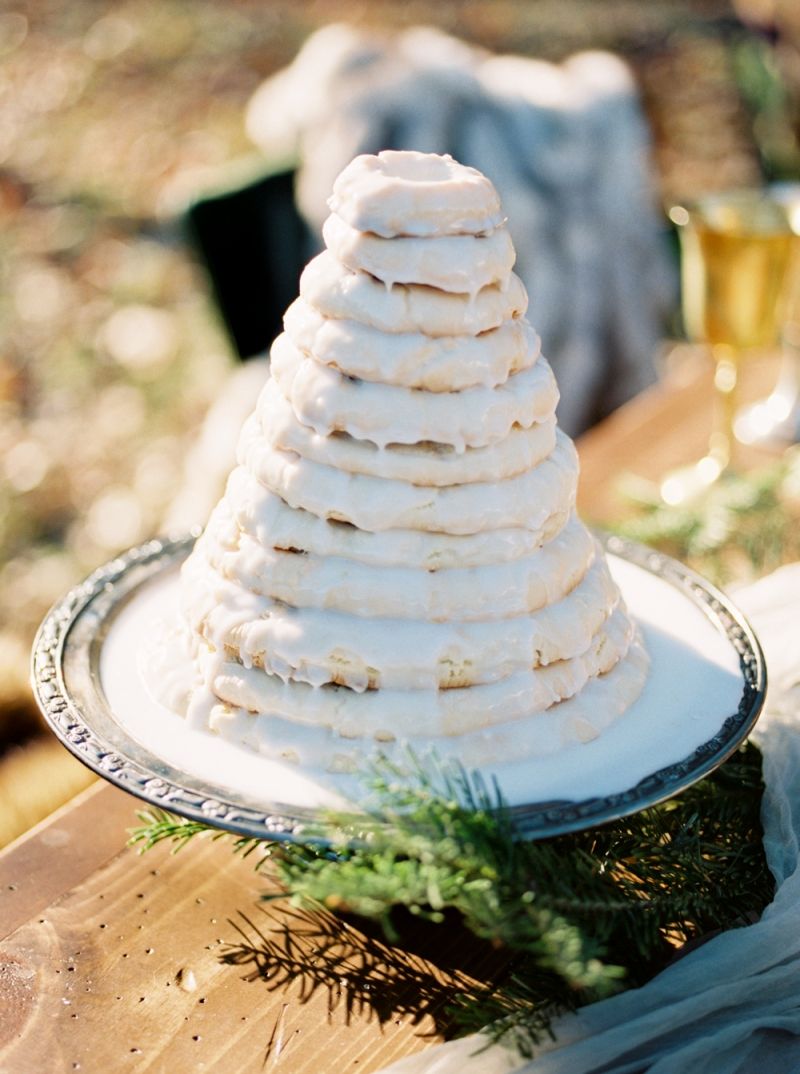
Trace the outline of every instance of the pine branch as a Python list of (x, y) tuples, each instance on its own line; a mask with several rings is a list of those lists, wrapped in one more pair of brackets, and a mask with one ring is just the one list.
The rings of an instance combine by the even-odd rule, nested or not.
[(519, 959), (514, 962), (507, 975), (493, 987), (478, 992), (458, 994), (447, 1010), (459, 1035), (481, 1032), (490, 1040), (514, 1047), (525, 1058), (533, 1057), (536, 1046), (546, 1037), (553, 1038), (551, 1024), (555, 1017), (576, 1008), (587, 1001), (585, 995), (570, 988), (557, 976), (542, 970), (531, 960)]
[[(237, 836), (230, 832), (196, 821), (177, 816), (161, 809), (154, 808), (138, 811), (136, 815), (142, 823), (140, 827), (129, 830), (128, 846), (137, 846), (140, 854), (163, 842), (170, 842), (174, 844), (172, 854), (176, 853), (193, 840), (198, 838), (216, 841), (223, 839), (233, 839), (232, 850), (243, 857), (247, 857), (260, 848), (266, 857), (272, 842), (246, 836)], [(256, 867), (260, 867), (261, 861)]]
[[(233, 836), (233, 850), (246, 855), (258, 852), (257, 869), (269, 860), (292, 905), (353, 913), (380, 921), (389, 940), (397, 941), (396, 913), (400, 908), (436, 924), (455, 911), (475, 936), (506, 949), (513, 957), (508, 973), (491, 988), (455, 998), (452, 1014), (461, 1031), (488, 1026), (490, 1035), (513, 1041), (526, 1055), (533, 1049), (556, 1012), (578, 1006), (620, 988), (642, 984), (666, 965), (680, 944), (744, 923), (741, 914), (759, 914), (772, 896), (773, 884), (763, 856), (759, 815), (762, 788), (759, 751), (746, 744), (720, 769), (666, 803), (597, 829), (536, 842), (516, 840), (511, 815), (496, 786), (488, 787), (458, 767), (437, 767), (410, 756), (402, 765), (380, 762), (367, 780), (369, 795), (363, 816), (328, 813), (307, 844), (279, 843)], [(180, 850), (196, 837), (227, 838), (227, 833), (156, 810), (140, 813), (143, 826), (132, 833), (131, 843), (145, 849), (166, 840)]]
[(689, 564), (718, 583), (766, 573), (783, 563), (800, 557), (800, 530), (797, 525), (800, 484), (800, 450), (793, 448), (777, 461), (749, 473), (729, 475), (689, 502), (675, 506), (664, 504), (655, 485), (631, 475), (621, 478), (619, 489), (634, 512), (612, 527), (616, 533), (655, 547)]

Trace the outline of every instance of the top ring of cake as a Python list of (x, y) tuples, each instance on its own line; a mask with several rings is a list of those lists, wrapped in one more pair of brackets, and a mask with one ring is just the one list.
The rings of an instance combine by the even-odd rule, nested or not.
[(329, 208), (353, 228), (385, 237), (478, 234), (489, 232), (501, 225), (504, 219), (498, 195), (489, 179), (475, 169), (458, 163), (451, 156), (386, 150), (378, 154), (358, 156), (346, 167), (335, 182)]

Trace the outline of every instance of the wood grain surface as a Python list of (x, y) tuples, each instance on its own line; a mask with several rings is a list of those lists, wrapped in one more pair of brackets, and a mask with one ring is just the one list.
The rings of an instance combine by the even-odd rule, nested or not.
[[(670, 470), (696, 461), (705, 454), (712, 427), (712, 365), (701, 353), (687, 351), (685, 357), (664, 380), (641, 394), (584, 434), (577, 443), (581, 466), (577, 507), (587, 522), (603, 523), (618, 518), (625, 509), (625, 502), (620, 490), (624, 477), (632, 475), (656, 482)], [(743, 405), (767, 395), (774, 385), (778, 370), (778, 356), (771, 354), (744, 362), (741, 369), (740, 394)], [(776, 455), (776, 449), (736, 445), (737, 465), (744, 467), (763, 465)]]
[(5, 1074), (140, 1072), (279, 1072), (372, 1071), (439, 1036), (453, 990), (467, 988), (499, 971), (499, 957), (458, 930), (415, 929), (399, 948), (345, 920), (259, 900), (260, 893), (272, 890), (268, 875), (255, 872), (252, 862), (233, 857), (228, 843), (202, 841), (174, 856), (162, 845), (142, 856), (124, 846), (126, 828), (136, 824), (134, 799), (105, 785), (94, 790), (0, 857), (2, 904), (0, 951), (0, 1070)]

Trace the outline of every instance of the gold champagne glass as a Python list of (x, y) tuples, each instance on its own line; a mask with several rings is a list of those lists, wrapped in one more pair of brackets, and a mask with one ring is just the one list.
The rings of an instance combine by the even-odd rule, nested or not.
[(687, 334), (691, 341), (708, 346), (714, 362), (715, 401), (713, 427), (706, 455), (697, 462), (667, 475), (661, 483), (661, 498), (670, 505), (685, 502), (701, 493), (730, 469), (734, 460), (734, 424), (740, 363), (749, 351), (776, 346), (783, 322), (794, 236), (786, 208), (763, 191), (741, 191), (713, 195), (689, 204), (672, 207), (669, 216), (678, 228), (681, 252), (681, 292), (683, 317)]
[(775, 386), (767, 397), (740, 411), (735, 418), (735, 433), (738, 440), (747, 444), (789, 445), (800, 441), (800, 183), (782, 183), (772, 185), (769, 189), (770, 196), (785, 208), (794, 234), (793, 246), (787, 286), (788, 290), (781, 333), (781, 362)]

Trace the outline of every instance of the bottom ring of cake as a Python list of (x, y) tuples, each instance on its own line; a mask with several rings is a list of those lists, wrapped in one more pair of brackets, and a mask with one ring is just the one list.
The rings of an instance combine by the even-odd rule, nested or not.
[[(178, 567), (192, 547), (193, 537), (153, 541), (133, 549), (97, 570), (53, 607), (40, 628), (33, 650), (33, 680), (37, 700), (54, 733), (75, 756), (104, 778), (155, 806), (229, 830), (258, 838), (302, 840), (327, 808), (353, 811), (364, 790), (356, 776), (319, 772), (272, 760), (208, 732), (195, 729), (150, 697), (134, 655), (152, 634), (154, 623), (177, 618)], [(542, 751), (479, 773), (487, 781), (495, 778), (522, 838), (542, 838), (590, 827), (636, 812), (675, 795), (720, 765), (750, 733), (763, 705), (767, 677), (761, 649), (749, 625), (728, 597), (676, 561), (613, 535), (604, 539), (612, 572), (641, 631), (652, 661), (648, 681), (636, 703), (591, 741), (549, 747), (544, 733)]]

